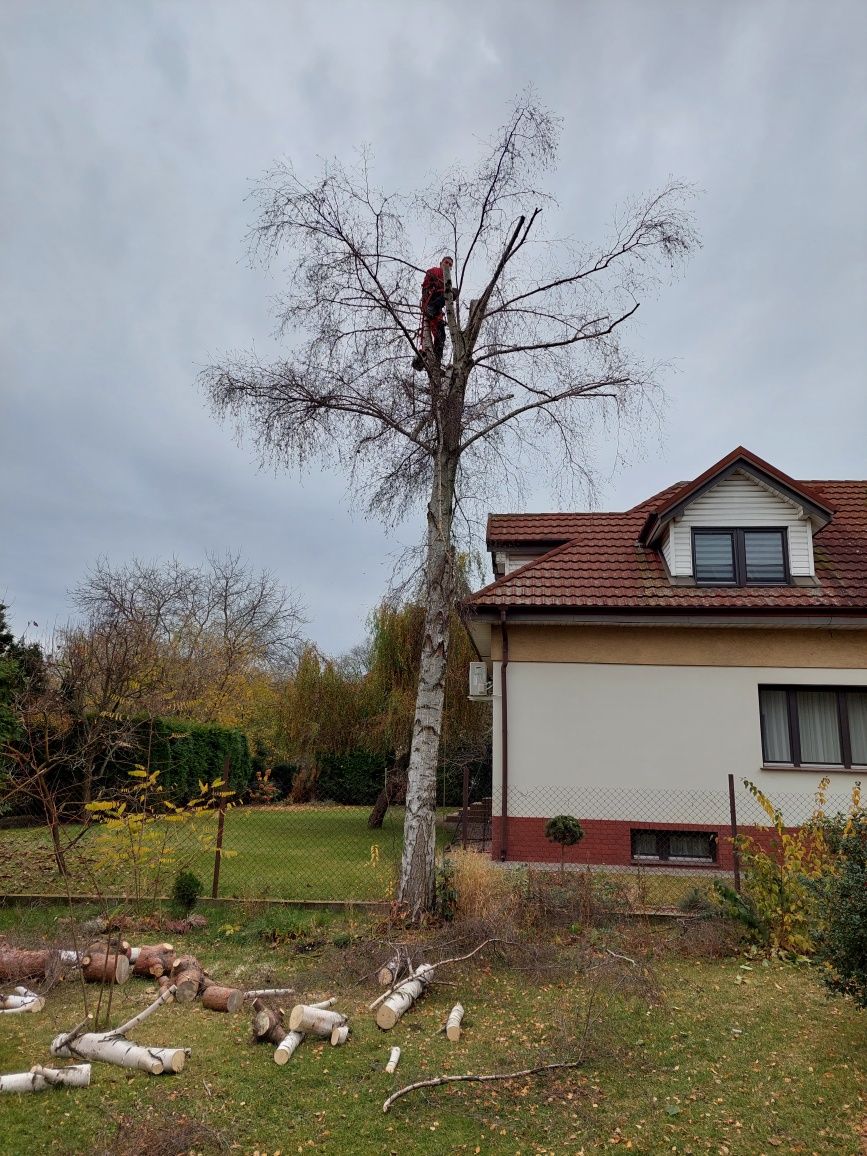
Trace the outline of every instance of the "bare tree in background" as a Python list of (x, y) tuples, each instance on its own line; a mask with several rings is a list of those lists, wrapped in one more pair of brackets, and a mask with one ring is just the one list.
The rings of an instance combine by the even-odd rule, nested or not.
[(104, 683), (113, 681), (108, 644), (131, 652), (124, 669), (132, 663), (137, 673), (115, 710), (146, 710), (149, 714), (193, 717), (200, 721), (218, 721), (239, 691), (239, 683), (253, 670), (283, 670), (293, 660), (299, 644), (302, 619), (299, 607), (271, 573), (254, 571), (236, 553), (222, 556), (209, 555), (204, 566), (191, 567), (176, 560), (150, 563), (134, 560), (118, 567), (100, 560), (73, 593), (73, 600), (83, 617), (82, 626), (66, 634), (66, 648), (86, 648), (91, 654), (87, 677), (77, 682), (77, 693), (84, 702), (104, 698)]
[[(654, 383), (654, 369), (627, 355), (620, 338), (640, 301), (697, 243), (685, 205), (689, 190), (674, 182), (619, 214), (606, 241), (595, 247), (543, 234), (543, 209), (551, 200), (536, 188), (540, 176), (556, 157), (558, 123), (530, 97), (520, 100), (474, 170), (451, 169), (428, 188), (411, 195), (385, 194), (374, 187), (365, 155), (354, 169), (332, 162), (310, 183), (287, 164), (277, 165), (256, 190), (260, 217), (252, 235), (253, 253), (268, 261), (284, 253), (288, 259), (288, 285), (278, 307), (280, 330), (294, 346), (285, 359), (266, 365), (255, 354), (235, 355), (201, 375), (215, 411), (249, 431), (263, 461), (299, 467), (312, 458), (337, 460), (366, 493), (370, 510), (393, 522), (419, 501), (427, 506), (425, 581), (426, 616), (409, 770), (399, 898), (414, 916), (429, 906), (433, 896), (435, 848), (435, 789), (453, 589), (456, 510), (469, 494), (478, 500), (521, 473), (525, 463), (544, 447), (547, 463), (590, 480), (588, 449), (596, 411), (622, 421), (638, 411)], [(446, 276), (446, 314), (451, 352), (443, 366), (419, 331), (419, 285), (424, 269), (411, 237), (420, 236), (429, 255), (454, 257), (454, 286)], [(420, 355), (425, 370), (414, 377), (410, 363)]]

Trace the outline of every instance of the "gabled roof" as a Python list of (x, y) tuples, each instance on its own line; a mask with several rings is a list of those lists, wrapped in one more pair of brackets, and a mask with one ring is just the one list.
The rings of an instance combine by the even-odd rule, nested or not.
[[(867, 613), (867, 481), (796, 481), (740, 448), (691, 483), (679, 483), (625, 512), (554, 515), (494, 515), (488, 522), (488, 538), (491, 543), (545, 542), (544, 533), (571, 531), (570, 538), (464, 600), (468, 612), (506, 608), (597, 613), (671, 612), (676, 613), (745, 612), (802, 614)], [(765, 475), (774, 488), (797, 496), (798, 503), (823, 526), (813, 535), (817, 586), (708, 587), (672, 584), (660, 553), (641, 538), (650, 520), (665, 516), (688, 497), (693, 499), (707, 481), (722, 476), (729, 467), (741, 468), (741, 463)]]
[(741, 445), (712, 466), (693, 481), (674, 488), (668, 500), (650, 511), (641, 532), (641, 541), (651, 545), (657, 541), (664, 527), (691, 503), (714, 486), (737, 471), (745, 472), (763, 482), (803, 508), (806, 514), (822, 526), (830, 521), (833, 513), (806, 484), (793, 479)]

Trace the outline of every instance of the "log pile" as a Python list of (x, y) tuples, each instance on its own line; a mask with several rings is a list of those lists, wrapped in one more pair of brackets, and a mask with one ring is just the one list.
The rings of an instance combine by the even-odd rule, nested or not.
[(205, 1008), (216, 1011), (233, 1013), (241, 1009), (245, 993), (237, 989), (218, 984), (207, 973), (196, 958), (190, 955), (184, 955), (174, 960), (169, 974), (160, 976), (158, 983), (164, 991), (171, 986), (175, 988), (175, 998), (178, 1003), (191, 1002), (200, 997)]
[(149, 977), (158, 979), (164, 975), (170, 974), (175, 961), (173, 945), (168, 942), (155, 945), (144, 945), (131, 949), (130, 959), (133, 966), (133, 975), (141, 977)]
[(315, 1004), (297, 1005), (292, 1009), (288, 1022), (282, 1009), (269, 1006), (257, 996), (253, 1003), (252, 1033), (256, 1041), (275, 1045), (274, 1062), (281, 1066), (286, 1064), (309, 1033), (324, 1038), (331, 1037), (332, 1045), (337, 1046), (347, 1041), (349, 1030), (345, 1015), (328, 1010), (337, 1002), (332, 998)]

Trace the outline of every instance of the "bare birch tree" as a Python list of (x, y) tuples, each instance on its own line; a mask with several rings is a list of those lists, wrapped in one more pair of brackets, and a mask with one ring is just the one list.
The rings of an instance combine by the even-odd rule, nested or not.
[[(337, 460), (365, 494), (370, 509), (392, 523), (417, 503), (426, 503), (425, 627), (410, 758), (399, 898), (414, 916), (430, 905), (433, 894), (435, 848), (435, 790), (454, 579), (456, 512), (468, 495), (481, 499), (544, 446), (547, 463), (589, 480), (588, 440), (595, 410), (621, 421), (637, 408), (655, 383), (655, 371), (626, 352), (620, 339), (644, 296), (698, 244), (686, 206), (689, 190), (674, 182), (619, 213), (606, 240), (596, 247), (544, 234), (545, 209), (553, 203), (536, 185), (556, 156), (558, 124), (531, 96), (520, 100), (474, 169), (451, 169), (427, 188), (413, 194), (387, 194), (374, 187), (366, 154), (352, 167), (333, 161), (309, 182), (288, 163), (277, 164), (255, 192), (259, 215), (251, 236), (252, 255), (266, 261), (288, 257), (288, 284), (277, 306), (280, 333), (292, 347), (285, 358), (268, 364), (254, 354), (234, 354), (201, 375), (214, 410), (250, 435), (263, 463), (302, 466), (311, 459)], [(451, 349), (441, 365), (419, 326), (420, 251), (454, 258), (454, 284), (447, 270), (445, 309)], [(425, 366), (418, 376), (410, 370), (414, 356)]]

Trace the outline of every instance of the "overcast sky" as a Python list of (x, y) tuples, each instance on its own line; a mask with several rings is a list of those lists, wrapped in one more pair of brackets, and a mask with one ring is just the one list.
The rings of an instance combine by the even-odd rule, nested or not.
[[(366, 615), (389, 581), (397, 552), (419, 535), (413, 521), (388, 534), (352, 507), (341, 475), (310, 472), (303, 477), (258, 473), (252, 453), (212, 420), (196, 387), (197, 370), (229, 347), (272, 348), (269, 302), (280, 280), (245, 260), (249, 185), (278, 157), (291, 157), (302, 171), (369, 142), (383, 186), (410, 189), (454, 159), (470, 161), (528, 82), (565, 121), (559, 169), (551, 179), (565, 230), (591, 240), (601, 234), (616, 204), (676, 176), (703, 190), (695, 206), (704, 247), (679, 281), (643, 307), (633, 341), (642, 353), (670, 361), (664, 428), (647, 430), (641, 454), (610, 477), (611, 447), (601, 446), (603, 508), (624, 509), (674, 480), (693, 477), (740, 442), (796, 477), (867, 477), (867, 192), (867, 4), (862, 0), (686, 0), (482, 2), (287, 0), (101, 0), (0, 0), (0, 331), (2, 346), (0, 601), (9, 601), (17, 630), (33, 618), (44, 628), (69, 616), (67, 593), (95, 558), (178, 557), (197, 563), (207, 550), (240, 549), (252, 565), (272, 569), (307, 605), (310, 635), (328, 652), (340, 652), (362, 639)], [(542, 468), (530, 487), (533, 506), (551, 507)]]

